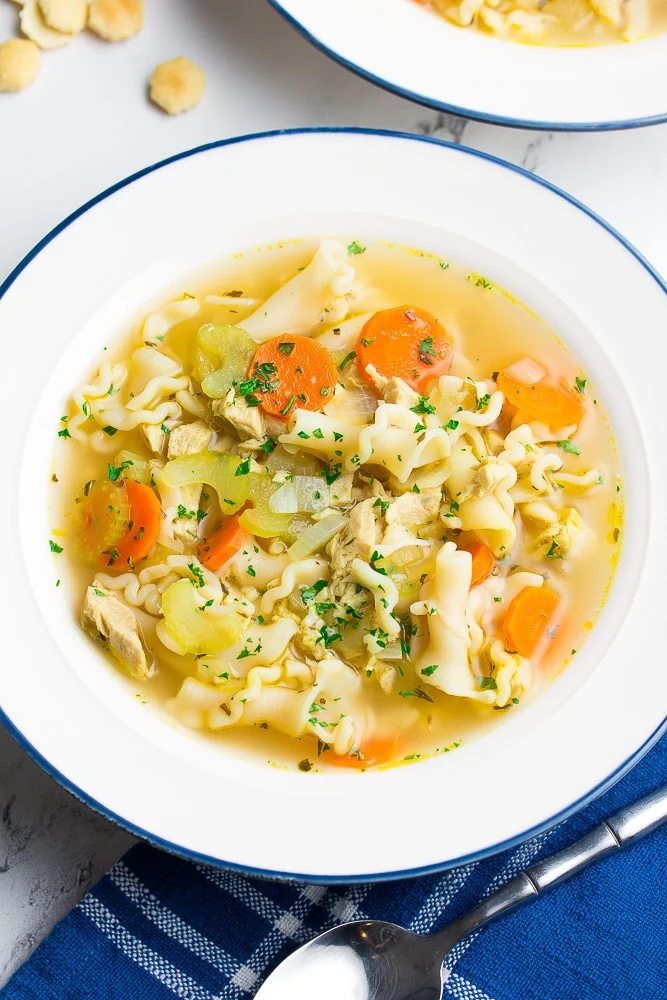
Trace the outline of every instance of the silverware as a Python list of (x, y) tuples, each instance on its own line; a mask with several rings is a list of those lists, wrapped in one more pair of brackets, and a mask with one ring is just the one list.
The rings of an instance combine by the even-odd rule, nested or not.
[(602, 822), (578, 841), (520, 873), (488, 896), (473, 909), (440, 932), (429, 936), (417, 935), (394, 924), (381, 921), (354, 921), (330, 929), (299, 949), (278, 966), (257, 993), (256, 1000), (441, 1000), (446, 979), (445, 959), (462, 938), (496, 918), (538, 898), (540, 894), (555, 887), (595, 861), (628, 845), (651, 832), (667, 820), (667, 786), (663, 786)]

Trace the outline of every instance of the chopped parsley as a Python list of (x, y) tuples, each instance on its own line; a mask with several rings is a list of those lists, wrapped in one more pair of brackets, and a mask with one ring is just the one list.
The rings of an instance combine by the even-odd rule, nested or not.
[(456, 430), (459, 425), (459, 421), (452, 419), (450, 419), (445, 426), (445, 429), (452, 430)]
[(320, 470), (320, 475), (324, 478), (328, 485), (332, 485), (339, 477), (341, 473), (342, 465), (341, 463), (334, 463), (330, 462)]
[(300, 771), (304, 772), (308, 772), (312, 770), (313, 764), (307, 757), (298, 762), (298, 767)]
[(330, 648), (336, 641), (342, 641), (342, 636), (332, 626), (324, 625), (319, 629), (319, 636), (316, 641), (316, 644), (322, 642), (323, 642), (326, 648)]
[(327, 580), (321, 579), (308, 588), (304, 588), (301, 592), (301, 599), (305, 602), (313, 600), (327, 585)]
[(294, 350), (295, 344), (294, 342), (282, 342), (278, 344), (278, 350), (285, 356), (290, 356)]
[(171, 429), (165, 424), (163, 422), (160, 426), (160, 428), (163, 432), (167, 436), (171, 434)]
[(373, 504), (373, 507), (377, 507), (380, 508), (381, 514), (383, 516), (385, 516), (388, 508), (390, 506), (390, 502), (382, 499), (378, 497)]
[(277, 444), (273, 438), (270, 437), (261, 445), (259, 450), (266, 454), (270, 454), (275, 448)]
[(344, 436), (343, 434), (335, 431), (333, 433), (334, 440), (338, 442), (343, 440)]
[(250, 468), (250, 463), (251, 461), (250, 456), (247, 459), (239, 464), (235, 471), (235, 476), (240, 476), (249, 474)]
[(481, 410), (488, 406), (490, 399), (490, 394), (487, 393), (478, 399), (476, 406), (477, 411)]
[(340, 371), (343, 371), (347, 365), (351, 362), (356, 359), (357, 356), (356, 351), (352, 350), (346, 355), (338, 366)]
[(64, 549), (51, 539), (49, 540), (50, 551), (53, 553), (58, 554), (62, 552)]
[(123, 462), (119, 465), (121, 466), (115, 467), (108, 463), (108, 479), (113, 482), (118, 480), (125, 469), (133, 465), (132, 461), (128, 460)]
[(419, 355), (419, 359), (422, 364), (431, 365), (434, 363), (429, 358), (437, 358), (438, 356), (433, 346), (433, 339), (431, 335), (421, 340), (418, 346)]
[(416, 434), (421, 432), (422, 431), (426, 430), (426, 426), (421, 423), (419, 423), (415, 425), (414, 432)]
[(324, 437), (323, 431), (319, 428), (315, 428), (312, 433), (313, 437), (319, 440), (323, 439)]
[(420, 397), (418, 404), (410, 408), (412, 412), (421, 415), (434, 414), (436, 411), (435, 407), (429, 402), (428, 397)]
[(254, 578), (255, 576), (256, 578), (256, 572), (254, 568), (250, 563), (247, 568), (247, 574)]
[(371, 344), (375, 342), (375, 338), (362, 338), (361, 342), (363, 347), (366, 348)]
[(478, 683), (481, 690), (496, 690), (497, 688), (496, 680), (492, 677), (484, 676), (477, 676), (476, 679)]
[(318, 615), (324, 614), (328, 611), (336, 607), (335, 603), (329, 602), (317, 602), (315, 605), (315, 609)]
[(280, 411), (282, 416), (288, 416), (294, 406), (296, 402), (296, 396), (291, 396), (283, 409)]
[(310, 438), (310, 435), (303, 431), (299, 431), (297, 436), (302, 439), (306, 440)]
[(353, 241), (348, 245), (347, 250), (348, 256), (352, 256), (362, 254), (366, 251), (366, 247), (361, 246), (358, 241)]
[(57, 432), (57, 436), (63, 438), (71, 438), (71, 436), (67, 428), (63, 428), (65, 429), (62, 429)]
[(430, 676), (438, 669), (439, 665), (438, 664), (434, 664), (421, 669), (421, 674), (425, 676)]
[(189, 563), (188, 568), (192, 574), (196, 582), (197, 587), (201, 588), (205, 586), (205, 581), (202, 569), (193, 563)]
[(577, 391), (581, 394), (585, 394), (585, 390), (588, 380), (585, 378), (582, 379), (576, 376), (575, 381), (575, 387)]
[(183, 504), (179, 504), (177, 508), (177, 516), (180, 518), (189, 519), (193, 519), (195, 516), (195, 512), (187, 509)]
[(557, 442), (557, 445), (559, 448), (567, 453), (572, 454), (578, 456), (581, 454), (575, 443), (569, 438)]
[(562, 554), (559, 551), (559, 547), (558, 543), (554, 540), (552, 540), (549, 550), (545, 553), (546, 557), (561, 559), (563, 558)]
[(323, 386), (320, 390), (320, 395), (322, 396), (326, 396), (330, 393), (331, 389), (331, 387), (327, 386)]
[(111, 437), (115, 435), (117, 432), (117, 428), (116, 428), (109, 425), (103, 428), (103, 432), (109, 436)]

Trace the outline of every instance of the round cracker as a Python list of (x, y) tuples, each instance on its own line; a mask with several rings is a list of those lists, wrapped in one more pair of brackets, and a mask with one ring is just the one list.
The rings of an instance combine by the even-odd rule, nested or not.
[(66, 33), (77, 34), (85, 28), (88, 11), (88, 5), (87, 0), (38, 0), (38, 4), (44, 20), (48, 26), (60, 32)]
[(205, 74), (198, 66), (185, 57), (181, 56), (157, 65), (149, 81), (149, 95), (151, 100), (169, 114), (176, 114), (191, 110), (199, 103), (205, 87)]
[(55, 30), (47, 25), (40, 10), (37, 0), (27, 0), (20, 10), (19, 19), (21, 30), (26, 37), (33, 41), (42, 49), (46, 50), (61, 47), (72, 41), (73, 35)]
[(89, 7), (88, 26), (91, 30), (105, 40), (110, 41), (123, 41), (140, 31), (143, 25), (143, 0), (91, 0)]
[(23, 89), (33, 82), (39, 70), (41, 63), (41, 57), (37, 46), (34, 41), (26, 39), (10, 39), (0, 45), (0, 92), (17, 92)]

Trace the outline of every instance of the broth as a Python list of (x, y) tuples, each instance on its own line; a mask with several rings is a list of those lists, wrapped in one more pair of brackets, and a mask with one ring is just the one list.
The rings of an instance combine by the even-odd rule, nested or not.
[[(67, 568), (58, 567), (71, 616), (77, 619), (93, 579), (107, 581), (92, 588), (97, 594), (125, 601), (142, 626), (146, 645), (157, 662), (157, 670), (152, 676), (127, 678), (128, 688), (144, 702), (198, 730), (207, 739), (220, 741), (243, 754), (306, 770), (344, 763), (362, 770), (371, 766), (412, 760), (450, 750), (494, 725), (539, 694), (540, 688), (573, 658), (591, 628), (605, 598), (619, 551), (622, 489), (619, 466), (611, 432), (593, 383), (545, 323), (485, 277), (470, 272), (453, 262), (397, 246), (378, 243), (362, 244), (344, 239), (348, 252), (345, 265), (354, 268), (354, 288), (348, 295), (349, 316), (331, 322), (326, 305), (315, 323), (317, 339), (332, 349), (341, 388), (323, 405), (331, 407), (342, 391), (344, 417), (350, 418), (345, 400), (367, 399), (369, 390), (359, 370), (359, 356), (348, 360), (360, 335), (356, 314), (368, 315), (409, 302), (435, 317), (453, 341), (453, 354), (449, 376), (464, 380), (458, 392), (471, 394), (472, 412), (484, 414), (498, 388), (492, 377), (525, 355), (538, 360), (544, 370), (558, 375), (559, 385), (570, 387), (570, 394), (583, 409), (583, 417), (574, 435), (560, 440), (535, 421), (529, 423), (525, 447), (525, 462), (531, 462), (536, 451), (553, 461), (553, 470), (545, 470), (545, 491), (535, 493), (535, 501), (543, 500), (554, 509), (565, 526), (552, 545), (535, 547), (536, 537), (550, 526), (526, 513), (533, 498), (515, 501), (513, 520), (517, 531), (516, 542), (504, 552), (495, 533), (457, 527), (464, 506), (465, 491), (450, 491), (444, 479), (444, 497), (437, 517), (421, 527), (407, 526), (422, 545), (423, 562), (416, 561), (416, 567), (424, 570), (418, 582), (410, 563), (403, 564), (398, 557), (379, 557), (376, 550), (367, 561), (371, 569), (378, 568), (403, 590), (395, 617), (404, 619), (400, 639), (413, 645), (409, 655), (395, 653), (399, 640), (387, 634), (384, 646), (363, 646), (362, 635), (385, 635), (380, 626), (384, 598), (371, 588), (353, 584), (365, 599), (354, 612), (343, 610), (351, 590), (334, 592), (334, 556), (327, 557), (323, 545), (305, 559), (329, 561), (329, 567), (293, 584), (292, 591), (274, 605), (286, 621), (305, 622), (304, 614), (312, 616), (314, 633), (325, 629), (324, 637), (298, 646), (300, 631), (287, 648), (292, 662), (317, 676), (341, 659), (345, 665), (344, 679), (332, 676), (316, 682), (304, 732), (286, 721), (302, 692), (312, 690), (297, 666), (286, 667), (285, 648), (276, 661), (284, 664), (277, 686), (265, 672), (275, 668), (271, 662), (257, 667), (264, 673), (262, 698), (269, 688), (278, 698), (289, 692), (289, 707), (268, 708), (249, 723), (228, 728), (225, 717), (219, 716), (219, 726), (210, 722), (211, 698), (203, 709), (196, 699), (212, 692), (227, 716), (240, 705), (238, 683), (233, 674), (236, 664), (226, 665), (224, 650), (213, 651), (200, 645), (198, 653), (180, 650), (172, 622), (166, 631), (157, 606), (152, 610), (114, 582), (120, 572), (129, 574), (138, 586), (137, 576), (150, 567), (166, 566), (166, 559), (186, 555), (181, 568), (157, 578), (157, 585), (189, 578), (194, 594), (203, 580), (195, 553), (201, 535), (210, 535), (216, 522), (228, 523), (224, 503), (234, 510), (241, 506), (220, 496), (216, 502), (215, 490), (205, 486), (194, 510), (168, 507), (172, 496), (159, 478), (167, 456), (151, 452), (140, 427), (128, 430), (113, 427), (116, 406), (131, 404), (141, 393), (127, 395), (132, 379), (141, 390), (136, 369), (121, 389), (111, 385), (115, 365), (123, 364), (140, 345), (178, 363), (178, 371), (193, 393), (188, 405), (206, 407), (206, 417), (216, 429), (205, 449), (230, 458), (240, 445), (229, 432), (229, 423), (210, 417), (210, 402), (191, 373), (197, 364), (196, 350), (198, 331), (208, 323), (216, 327), (240, 324), (278, 289), (308, 268), (318, 247), (314, 240), (281, 244), (233, 256), (183, 280), (168, 301), (186, 301), (193, 314), (180, 319), (156, 309), (146, 324), (144, 315), (136, 319), (109, 344), (98, 364), (107, 365), (100, 378), (96, 367), (87, 381), (91, 386), (108, 378), (112, 391), (109, 396), (104, 388), (92, 394), (79, 390), (65, 412), (56, 448), (51, 496), (53, 536), (64, 551), (57, 557)], [(107, 547), (101, 563), (81, 562), (81, 537), (93, 536), (82, 532), (82, 509), (90, 507), (90, 497), (81, 492), (84, 484), (94, 481), (109, 491), (139, 472), (122, 461), (127, 452), (154, 463), (144, 486), (157, 494), (170, 515), (162, 521), (160, 544), (134, 565), (115, 565)], [(437, 664), (423, 666), (429, 641), (429, 615), (439, 616), (442, 610), (435, 596), (427, 591), (435, 579), (438, 548), (444, 539), (459, 542), (454, 560), (462, 548), (481, 541), (493, 549), (493, 573), (479, 586), (471, 589), (466, 610), (469, 645), (468, 653), (474, 696), (454, 696), (435, 686)], [(218, 580), (232, 580), (226, 600), (243, 616), (248, 614), (240, 603), (253, 605), (249, 629), (266, 628), (272, 616), (259, 614), (264, 592), (271, 589), (269, 579), (255, 587), (265, 565), (281, 568), (274, 575), (279, 582), (289, 560), (283, 550), (300, 538), (293, 521), (280, 542), (270, 537), (251, 537), (231, 560), (209, 576), (202, 594), (212, 605), (220, 603)], [(503, 661), (499, 651), (491, 658), (491, 641), (502, 641), (503, 623), (513, 585), (507, 581), (521, 573), (536, 574), (525, 579), (535, 590), (544, 579), (544, 590), (555, 594), (560, 601), (558, 617), (533, 657), (514, 657), (522, 663), (508, 666), (511, 690), (501, 705), (500, 682)], [(336, 507), (336, 481), (328, 485), (330, 506), (326, 509), (347, 519), (366, 496), (378, 533), (390, 504), (400, 496), (432, 495), (434, 487), (419, 478), (424, 469), (432, 476), (433, 464), (416, 469), (412, 488), (389, 486), (400, 473), (388, 479), (379, 459), (369, 463), (363, 483), (356, 472), (354, 489), (358, 495)], [(450, 445), (472, 454), (476, 447), (485, 448), (489, 468), (502, 454), (513, 425), (522, 426), (505, 402), (500, 418), (476, 430), (471, 426), (469, 438), (448, 425), (458, 423), (452, 416), (447, 425)], [(182, 389), (149, 399), (148, 408), (171, 403), (181, 411), (179, 418), (165, 417), (162, 448), (169, 449), (171, 437), (181, 421), (201, 423), (200, 417), (183, 406)], [(278, 457), (290, 453), (280, 445), (272, 454), (260, 450), (246, 451), (241, 443), (241, 457), (254, 454), (258, 469), (271, 462), (270, 478), (276, 477)], [(286, 419), (282, 419), (283, 434), (294, 434), (300, 420), (309, 418), (309, 410), (300, 410), (297, 403)], [(311, 450), (317, 443), (302, 430), (303, 452), (310, 455), (310, 474), (318, 475), (323, 462)], [(446, 407), (436, 379), (420, 397)], [(334, 749), (334, 731), (342, 732), (342, 723), (347, 716), (353, 735)], [(430, 364), (434, 341), (432, 337), (421, 340), (422, 360)], [(171, 542), (164, 534), (178, 520), (185, 534)], [(234, 660), (255, 656), (255, 641), (244, 654), (243, 639)], [(197, 677), (195, 694), (179, 695), (181, 683), (194, 684)], [(524, 491), (527, 472), (523, 469), (513, 490)], [(419, 414), (420, 402), (411, 419), (429, 421), (430, 415)], [(328, 545), (350, 531), (349, 520)], [(206, 621), (211, 614), (205, 604), (196, 609)], [(324, 586), (309, 598), (300, 598), (309, 588), (316, 590), (319, 582)], [(296, 513), (294, 519), (312, 522), (313, 516)], [(480, 627), (484, 636), (481, 647), (474, 652)], [(473, 454), (475, 471), (486, 463)], [(244, 477), (237, 472), (230, 481), (234, 487)], [(290, 736), (278, 730), (280, 726), (293, 726)], [(289, 483), (289, 473), (284, 465), (280, 478)], [(420, 602), (425, 605), (418, 614), (409, 612)], [(475, 388), (475, 382), (484, 383), (489, 392)], [(479, 693), (489, 693), (489, 701), (479, 700)], [(573, 481), (559, 481), (559, 475), (571, 476)], [(331, 592), (324, 588), (329, 571)], [(348, 587), (351, 571), (348, 566), (345, 582)], [(332, 457), (325, 468), (336, 468)], [(348, 711), (337, 713), (337, 702)], [(383, 406), (382, 395), (379, 389), (375, 394)], [(243, 717), (251, 711), (244, 702)], [(417, 677), (415, 663), (423, 664)], [(465, 490), (475, 489), (470, 483), (472, 472)], [(568, 522), (564, 512), (574, 511)], [(199, 556), (205, 566), (206, 560), (200, 549)], [(110, 424), (105, 427), (105, 410)], [(391, 660), (384, 650), (392, 650)]]

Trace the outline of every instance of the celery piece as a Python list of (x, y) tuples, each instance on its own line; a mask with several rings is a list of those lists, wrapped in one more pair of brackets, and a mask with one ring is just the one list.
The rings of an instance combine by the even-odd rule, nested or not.
[(218, 325), (206, 324), (199, 329), (196, 340), (195, 361), (193, 369), (193, 376), (201, 381), (202, 389), (210, 398), (219, 399), (224, 397), (232, 386), (246, 380), (249, 367), (257, 348), (256, 343), (241, 329), (227, 325)]
[(226, 453), (207, 451), (180, 457), (167, 462), (162, 471), (162, 478), (167, 486), (180, 487), (196, 484), (207, 484), (216, 490), (221, 508), (225, 514), (231, 514), (247, 501), (250, 490), (250, 475), (236, 475), (240, 462), (239, 457)]
[(192, 654), (213, 654), (222, 651), (237, 642), (243, 632), (243, 619), (230, 608), (216, 605), (206, 608), (190, 580), (182, 579), (170, 585), (162, 596), (162, 610), (167, 630), (172, 637), (183, 649)]

